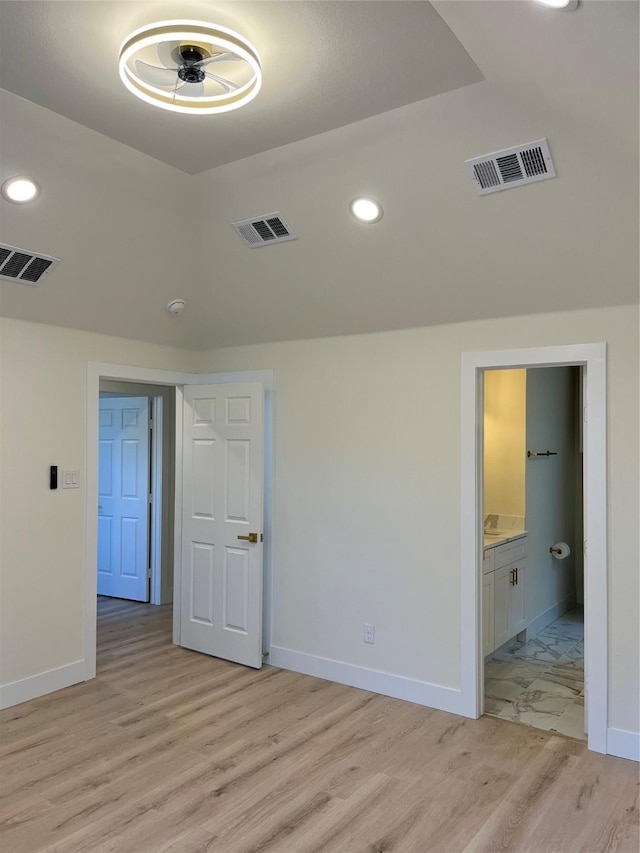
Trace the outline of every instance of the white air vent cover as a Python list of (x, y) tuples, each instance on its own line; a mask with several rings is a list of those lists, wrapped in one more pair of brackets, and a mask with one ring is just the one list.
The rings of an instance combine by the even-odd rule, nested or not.
[(292, 231), (279, 213), (275, 212), (270, 214), (234, 222), (232, 226), (248, 245), (253, 248), (297, 239), (297, 235)]
[(479, 196), (542, 180), (555, 177), (556, 175), (547, 140), (543, 139), (537, 141), (496, 152), (492, 154), (464, 161)]
[(38, 254), (0, 243), (0, 279), (19, 282), (30, 285), (39, 285), (43, 279), (53, 267), (59, 263), (59, 259), (49, 256)]

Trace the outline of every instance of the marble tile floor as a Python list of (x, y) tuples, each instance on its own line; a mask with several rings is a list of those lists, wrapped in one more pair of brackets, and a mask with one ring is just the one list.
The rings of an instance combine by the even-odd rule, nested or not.
[(525, 643), (514, 641), (485, 663), (485, 714), (579, 739), (586, 740), (584, 729), (584, 625), (582, 607), (568, 612)]

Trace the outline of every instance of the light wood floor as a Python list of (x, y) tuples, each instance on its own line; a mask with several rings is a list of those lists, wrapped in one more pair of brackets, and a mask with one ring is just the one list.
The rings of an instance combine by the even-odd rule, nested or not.
[(414, 853), (466, 851), (594, 851), (638, 851), (638, 764), (588, 752), (581, 742), (489, 717), (475, 721), (271, 667), (255, 671), (171, 646), (169, 609), (110, 600), (100, 602), (98, 678), (1, 713), (2, 795), (0, 848), (1, 852), (97, 853), (249, 853)]

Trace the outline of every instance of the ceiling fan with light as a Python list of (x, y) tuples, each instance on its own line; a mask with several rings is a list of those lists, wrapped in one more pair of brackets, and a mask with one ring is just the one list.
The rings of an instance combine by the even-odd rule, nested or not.
[(125, 86), (139, 98), (160, 108), (185, 113), (209, 114), (237, 109), (252, 100), (260, 89), (262, 76), (259, 57), (254, 47), (237, 33), (219, 26), (197, 21), (168, 21), (150, 25), (134, 32), (123, 43), (120, 53), (120, 76)]

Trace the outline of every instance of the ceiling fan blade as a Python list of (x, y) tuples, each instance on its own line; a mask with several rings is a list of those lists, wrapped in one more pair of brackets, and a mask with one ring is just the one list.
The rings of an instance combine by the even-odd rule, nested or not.
[(177, 68), (162, 68), (145, 63), (137, 59), (135, 63), (136, 68), (136, 72), (139, 78), (150, 85), (171, 88), (175, 86), (177, 79)]
[(179, 64), (178, 51), (180, 45), (180, 41), (167, 41), (165, 42), (160, 42), (157, 47), (157, 53), (160, 64), (166, 68), (172, 68)]
[(201, 67), (215, 62), (226, 61), (241, 61), (241, 57), (240, 57), (233, 53), (227, 52), (225, 53), (217, 54), (201, 60), (195, 63), (194, 63), (197, 67)]
[(185, 83), (178, 87), (176, 92), (180, 97), (195, 98), (201, 97), (204, 93), (204, 82), (194, 83)]
[(230, 93), (237, 90), (239, 86), (231, 82), (209, 72), (205, 72), (207, 78), (212, 79), (222, 87), (226, 93)]

